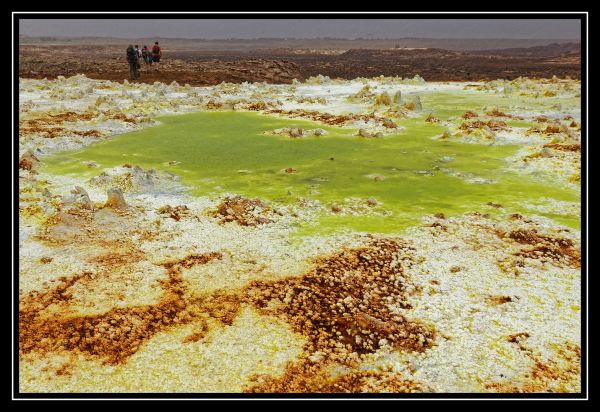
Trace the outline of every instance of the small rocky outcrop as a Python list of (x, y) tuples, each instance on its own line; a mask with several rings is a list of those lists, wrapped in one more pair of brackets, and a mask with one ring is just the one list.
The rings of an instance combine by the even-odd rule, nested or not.
[(125, 200), (121, 189), (117, 188), (108, 189), (107, 194), (108, 199), (105, 205), (105, 207), (111, 208), (116, 210), (120, 210), (127, 209), (128, 205)]
[(398, 128), (398, 126), (395, 122), (390, 119), (386, 118), (385, 117), (382, 121), (382, 125), (386, 128), (390, 129), (394, 129)]
[(379, 105), (390, 106), (392, 102), (392, 98), (390, 97), (389, 93), (385, 92), (383, 92), (375, 98), (375, 105)]
[(222, 219), (218, 222), (222, 224), (230, 222), (235, 222), (242, 226), (256, 226), (275, 222), (271, 218), (278, 213), (260, 199), (250, 199), (240, 196), (226, 197), (218, 206), (214, 214)]
[(415, 110), (420, 111), (422, 110), (422, 105), (421, 100), (419, 96), (416, 96), (415, 101)]
[(381, 132), (372, 132), (364, 128), (360, 128), (358, 132), (358, 136), (366, 138), (378, 138), (383, 137), (383, 133)]
[(90, 198), (86, 190), (79, 186), (76, 186), (74, 190), (71, 191), (72, 196), (67, 199), (67, 203), (69, 203), (81, 209), (94, 210), (94, 205), (90, 199)]
[(180, 205), (173, 207), (169, 205), (165, 205), (157, 210), (158, 214), (165, 215), (177, 221), (178, 221), (183, 217), (189, 216), (190, 211), (188, 207), (184, 205)]
[(19, 169), (21, 169), (31, 171), (35, 170), (39, 165), (40, 163), (39, 159), (35, 156), (31, 150), (27, 150), (20, 158), (19, 163)]
[(394, 94), (393, 99), (393, 103), (397, 104), (401, 104), (402, 102), (402, 95), (400, 90), (399, 90)]
[(311, 136), (322, 136), (328, 133), (324, 129), (318, 128), (313, 129), (293, 128), (279, 128), (281, 129), (276, 129), (269, 132), (265, 132), (265, 134), (271, 135), (286, 136), (292, 138), (299, 138)]

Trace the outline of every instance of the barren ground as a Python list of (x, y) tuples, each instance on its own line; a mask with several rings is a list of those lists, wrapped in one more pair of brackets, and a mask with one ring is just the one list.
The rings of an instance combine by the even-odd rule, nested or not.
[[(520, 76), (534, 78), (568, 77), (580, 79), (580, 43), (555, 44), (525, 48), (493, 49), (478, 51), (456, 51), (437, 48), (348, 48), (348, 44), (313, 49), (307, 48), (266, 48), (259, 42), (236, 48), (226, 47), (222, 49), (192, 46), (180, 42), (171, 44), (167, 41), (163, 45), (163, 59), (159, 72), (142, 68), (139, 82), (150, 83), (156, 81), (186, 83), (193, 85), (213, 85), (223, 82), (265, 82), (279, 84), (291, 83), (293, 79), (303, 80), (311, 76), (321, 75), (348, 80), (360, 77), (392, 76), (411, 77), (418, 74), (429, 81), (484, 81), (502, 78), (511, 80)], [(30, 78), (55, 78), (60, 75), (67, 76), (82, 74), (94, 79), (121, 81), (129, 76), (125, 56), (125, 42), (98, 45), (82, 40), (68, 43), (59, 44), (43, 42), (22, 44), (19, 50), (19, 76)]]

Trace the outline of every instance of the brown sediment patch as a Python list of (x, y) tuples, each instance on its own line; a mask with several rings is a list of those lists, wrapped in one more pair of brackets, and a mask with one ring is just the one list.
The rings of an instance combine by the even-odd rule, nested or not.
[(127, 115), (121, 112), (104, 112), (103, 114), (108, 118), (112, 119), (113, 120), (119, 120), (124, 122), (134, 124), (138, 122), (135, 118), (127, 116)]
[(261, 375), (253, 377), (254, 385), (244, 389), (249, 392), (410, 392), (423, 390), (420, 384), (402, 378), (400, 374), (388, 372), (368, 372), (354, 371), (344, 375), (335, 377), (330, 374), (330, 367), (343, 365), (355, 367), (366, 354), (374, 352), (382, 346), (409, 352), (423, 352), (433, 344), (435, 334), (432, 329), (415, 321), (411, 321), (400, 314), (400, 310), (410, 308), (409, 295), (417, 292), (404, 270), (418, 261), (413, 248), (406, 242), (389, 239), (374, 239), (363, 247), (343, 250), (331, 256), (317, 259), (313, 270), (301, 277), (271, 282), (254, 281), (247, 288), (247, 300), (265, 314), (282, 317), (290, 324), (293, 330), (302, 334), (308, 338), (305, 348), (306, 356), (288, 365), (283, 375), (278, 377)]
[(507, 303), (513, 302), (513, 298), (509, 296), (504, 296), (494, 295), (492, 296), (487, 296), (485, 299), (487, 303), (494, 306), (498, 306)]
[(73, 131), (69, 131), (69, 133), (72, 133), (78, 136), (87, 137), (101, 137), (103, 134), (97, 130), (85, 130), (83, 131), (77, 130)]
[(430, 224), (426, 225), (426, 227), (430, 227), (433, 228), (438, 229), (445, 232), (448, 230), (448, 226), (444, 224), (437, 222), (433, 222)]
[(526, 339), (530, 337), (530, 334), (526, 332), (520, 332), (508, 336), (507, 339), (508, 342), (513, 343), (519, 343), (524, 339)]
[[(395, 122), (390, 119), (386, 118), (385, 117), (382, 121), (382, 125), (387, 128), (391, 129), (395, 129), (399, 127), (398, 126)], [(432, 117), (431, 114), (428, 118)]]
[(433, 123), (436, 124), (440, 122), (440, 119), (437, 118), (431, 114), (429, 114), (425, 120), (425, 121), (429, 123)]
[(284, 317), (294, 330), (306, 336), (309, 340), (305, 349), (310, 353), (322, 353), (325, 359), (331, 359), (350, 364), (356, 361), (362, 355), (373, 352), (384, 345), (406, 351), (422, 352), (432, 345), (434, 338), (433, 330), (415, 321), (410, 321), (400, 314), (400, 310), (410, 308), (408, 298), (415, 290), (404, 271), (404, 266), (412, 265), (416, 260), (413, 248), (404, 242), (387, 239), (378, 239), (361, 248), (347, 249), (328, 257), (317, 259), (314, 270), (303, 276), (274, 282), (253, 281), (248, 288), (248, 300), (266, 314)]
[(165, 205), (157, 210), (157, 214), (158, 213), (162, 215), (167, 215), (174, 220), (179, 221), (183, 217), (189, 216), (189, 208), (184, 205), (180, 205), (173, 207), (169, 205)]
[(478, 114), (475, 113), (471, 111), (466, 111), (462, 116), (463, 119), (468, 119), (478, 117)]
[[(121, 363), (138, 350), (141, 344), (159, 331), (168, 326), (189, 321), (189, 314), (184, 313), (186, 305), (181, 296), (180, 280), (172, 277), (169, 285), (163, 285), (169, 290), (158, 304), (128, 308), (113, 309), (104, 314), (92, 316), (71, 317), (56, 315), (48, 317), (42, 317), (34, 299), (22, 302), (19, 317), (19, 350), (22, 355), (34, 351), (40, 353), (78, 350), (89, 355), (101, 357), (109, 364)], [(58, 298), (67, 299), (69, 295), (59, 294)], [(52, 291), (52, 296), (57, 295)]]
[(574, 267), (579, 268), (581, 263), (581, 251), (576, 248), (574, 242), (570, 239), (554, 237), (540, 234), (535, 229), (527, 230), (518, 229), (506, 234), (500, 232), (499, 235), (506, 237), (520, 244), (534, 246), (531, 248), (523, 248), (514, 254), (516, 256), (534, 259), (539, 259), (543, 261), (551, 260), (557, 263), (562, 263)]
[(28, 204), (30, 205), (23, 206), (19, 206), (19, 212), (20, 216), (30, 216), (34, 217), (39, 216), (43, 216), (44, 214), (44, 210), (39, 205), (35, 204)]
[[(400, 312), (409, 307), (408, 297), (417, 292), (403, 270), (419, 260), (408, 243), (387, 239), (371, 240), (365, 247), (343, 250), (331, 256), (317, 259), (313, 270), (301, 277), (277, 281), (256, 281), (234, 293), (218, 292), (201, 296), (190, 294), (182, 277), (182, 270), (223, 258), (220, 252), (189, 255), (181, 259), (160, 263), (167, 270), (167, 279), (161, 282), (163, 295), (156, 304), (111, 309), (99, 315), (74, 316), (72, 312), (50, 310), (48, 306), (65, 306), (73, 299), (70, 289), (77, 281), (98, 276), (88, 272), (61, 280), (59, 285), (45, 292), (33, 292), (21, 299), (19, 318), (19, 349), (21, 355), (72, 352), (100, 359), (107, 364), (123, 364), (155, 335), (172, 327), (191, 323), (195, 325), (183, 344), (203, 340), (213, 325), (232, 325), (244, 303), (251, 303), (264, 314), (273, 314), (288, 321), (293, 329), (310, 338), (305, 348), (310, 356), (290, 365), (291, 370), (305, 371), (305, 376), (293, 373), (282, 379), (267, 377), (249, 391), (275, 390), (281, 385), (290, 390), (302, 391), (300, 382), (305, 381), (305, 391), (342, 392), (392, 391), (399, 392), (420, 390), (419, 384), (403, 379), (400, 375), (376, 372), (354, 372), (338, 377), (331, 377), (323, 371), (331, 365), (356, 365), (360, 358), (384, 345), (398, 350), (422, 352), (432, 345), (434, 331), (414, 321), (407, 320)], [(118, 249), (92, 258), (93, 262), (110, 270), (126, 267), (130, 262), (126, 250)], [(141, 252), (132, 249), (133, 259), (142, 259)]]
[(72, 373), (73, 366), (70, 362), (66, 362), (58, 368), (55, 372), (56, 375), (61, 376), (70, 376)]
[(20, 157), (19, 164), (19, 169), (21, 169), (31, 171), (37, 168), (38, 167), (40, 162), (38, 158), (34, 155), (32, 151), (28, 150)]
[(53, 113), (38, 112), (36, 115), (32, 114), (20, 121), (20, 126), (29, 127), (55, 125), (60, 125), (64, 123), (74, 123), (94, 120), (102, 116), (109, 119), (125, 121), (126, 122), (135, 123), (136, 120), (121, 112), (109, 111), (86, 111), (82, 112), (68, 111), (63, 112)]
[(182, 259), (175, 260), (166, 262), (162, 264), (170, 273), (175, 273), (180, 274), (182, 269), (188, 269), (196, 265), (201, 264), (205, 264), (213, 260), (217, 260), (222, 259), (222, 253), (218, 252), (209, 252), (211, 253), (196, 254), (192, 254), (187, 256)]
[(236, 294), (231, 294), (220, 291), (216, 291), (216, 292), (205, 298), (193, 300), (194, 302), (201, 310), (212, 318), (224, 325), (231, 326), (240, 311), (242, 303), (240, 296)]
[(69, 289), (79, 280), (85, 277), (91, 277), (92, 273), (84, 273), (68, 279), (62, 277), (60, 285), (44, 293), (33, 292), (21, 299), (19, 315), (19, 352), (23, 355), (31, 352), (42, 353), (66, 351), (78, 351), (88, 355), (102, 358), (108, 364), (122, 363), (139, 350), (141, 345), (157, 333), (167, 328), (210, 317), (224, 324), (231, 324), (239, 308), (238, 299), (225, 295), (217, 295), (190, 300), (184, 296), (184, 286), (180, 272), (182, 268), (205, 263), (220, 257), (215, 252), (202, 255), (193, 255), (182, 260), (163, 264), (168, 273), (168, 279), (161, 282), (164, 292), (158, 304), (112, 309), (100, 315), (84, 316), (67, 316), (56, 313), (48, 315), (42, 312), (51, 305), (63, 303), (73, 299)]
[(59, 136), (64, 133), (65, 129), (61, 127), (49, 127), (45, 125), (19, 125), (19, 136), (39, 135), (43, 137), (49, 138), (53, 138)]
[(264, 375), (253, 376), (251, 380), (255, 386), (246, 387), (244, 391), (248, 393), (362, 393), (377, 392), (402, 393), (421, 392), (425, 389), (420, 383), (404, 378), (399, 374), (391, 372), (356, 371), (336, 376), (332, 376), (326, 365), (322, 364), (291, 364), (287, 365), (283, 375), (279, 377)]
[(543, 132), (546, 134), (556, 134), (561, 132), (561, 130), (559, 126), (557, 125), (549, 125), (545, 128)]
[(348, 114), (338, 115), (316, 111), (305, 110), (301, 109), (288, 110), (276, 109), (265, 110), (265, 114), (274, 114), (291, 118), (304, 118), (330, 125), (336, 126), (344, 125), (351, 122), (358, 121), (363, 121), (367, 122), (371, 121), (375, 121), (384, 126), (390, 122), (389, 119), (372, 114)]
[(496, 259), (496, 265), (502, 273), (512, 275), (516, 277), (520, 276), (521, 272), (519, 269), (525, 266), (524, 262), (520, 259), (514, 259), (510, 257), (505, 258), (500, 258)]
[(222, 224), (230, 222), (235, 222), (242, 226), (257, 226), (262, 224), (273, 223), (273, 220), (265, 216), (277, 213), (260, 199), (250, 199), (240, 196), (226, 197), (212, 214), (221, 218), (220, 223)]
[(183, 311), (185, 304), (175, 299), (162, 299), (159, 305), (111, 310), (104, 315), (67, 318), (55, 317), (48, 319), (31, 319), (27, 322), (20, 323), (20, 350), (22, 354), (34, 351), (43, 353), (47, 352), (65, 350), (78, 350), (87, 354), (104, 358), (108, 364), (123, 363), (128, 357), (135, 353), (144, 342), (164, 328), (171, 325), (180, 324), (190, 320)]
[[(532, 221), (531, 220), (526, 218), (522, 215), (518, 213), (514, 213), (509, 215), (509, 219), (514, 220), (519, 220), (524, 222), (525, 223), (532, 223)], [(504, 232), (500, 231), (499, 230), (497, 234), (501, 237), (505, 236), (504, 235)]]
[(580, 346), (570, 342), (566, 342), (558, 346), (555, 357), (548, 360), (544, 360), (527, 348), (525, 341), (530, 335), (526, 333), (519, 333), (508, 337), (509, 342), (518, 344), (520, 350), (524, 352), (533, 362), (533, 366), (526, 372), (522, 378), (524, 382), (520, 384), (516, 384), (513, 382), (493, 382), (484, 384), (484, 388), (500, 393), (525, 393), (556, 392), (563, 393), (580, 391), (581, 357), (581, 351)]
[(299, 103), (314, 104), (327, 104), (326, 98), (322, 97), (311, 97), (307, 96), (305, 97), (301, 97), (295, 100)]
[(20, 121), (20, 127), (29, 127), (53, 125), (58, 125), (67, 122), (72, 122), (89, 121), (99, 116), (99, 112), (91, 111), (82, 112), (66, 111), (67, 112), (51, 113), (37, 113), (37, 117), (32, 115)]
[(580, 152), (581, 150), (581, 144), (569, 144), (549, 143), (551, 144), (546, 144), (542, 147), (552, 149), (564, 152)]
[(121, 267), (134, 264), (142, 260), (145, 255), (140, 249), (128, 243), (122, 250), (112, 250), (106, 253), (101, 254), (91, 258), (88, 261), (101, 267), (108, 268)]
[(495, 109), (484, 113), (488, 116), (493, 117), (501, 117), (513, 119), (521, 120), (524, 118), (510, 114), (508, 114), (497, 109)]
[(223, 107), (223, 103), (212, 99), (205, 104), (206, 109), (212, 110), (219, 109)]
[(491, 207), (498, 208), (502, 208), (504, 207), (500, 204), (492, 202), (488, 202), (486, 205), (490, 206)]
[(67, 124), (79, 124), (92, 121), (102, 117), (106, 119), (122, 121), (128, 123), (137, 123), (136, 119), (121, 112), (107, 111), (86, 111), (82, 112), (66, 111), (65, 112), (51, 113), (43, 112), (29, 115), (27, 118), (20, 119), (19, 124), (19, 136), (26, 136), (36, 135), (48, 138), (53, 138), (63, 136), (100, 137), (105, 135), (101, 132), (95, 129), (87, 130), (80, 130), (61, 127)]
[(259, 111), (268, 109), (268, 107), (266, 103), (262, 101), (257, 101), (259, 102), (253, 102), (247, 105), (246, 108), (248, 110), (255, 111)]
[(64, 136), (96, 137), (101, 137), (104, 135), (99, 131), (94, 129), (88, 130), (83, 130), (69, 129), (62, 127), (51, 127), (43, 126), (41, 127), (38, 126), (34, 127), (19, 127), (19, 135), (22, 136), (38, 135), (42, 137), (49, 138), (54, 138)]
[(52, 304), (70, 301), (72, 296), (69, 290), (72, 286), (80, 280), (87, 278), (90, 278), (94, 275), (90, 272), (83, 272), (83, 273), (75, 275), (69, 278), (63, 276), (58, 279), (59, 284), (53, 288), (45, 292), (31, 291), (27, 295), (19, 297), (20, 312), (28, 313), (34, 311), (38, 313), (42, 311)]
[(493, 120), (489, 120), (486, 122), (479, 120), (467, 122), (460, 123), (462, 124), (458, 128), (459, 130), (468, 131), (472, 131), (484, 128), (486, 127), (493, 131), (507, 130), (508, 128), (506, 123), (502, 121)]

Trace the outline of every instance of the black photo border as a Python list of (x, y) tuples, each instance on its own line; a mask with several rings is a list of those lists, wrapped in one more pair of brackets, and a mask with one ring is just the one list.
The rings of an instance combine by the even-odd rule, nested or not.
[[(12, 326), (12, 400), (159, 400), (189, 400), (193, 399), (212, 400), (366, 400), (588, 400), (588, 281), (587, 277), (588, 263), (587, 231), (588, 219), (587, 199), (588, 143), (588, 13), (584, 11), (572, 12), (397, 12), (390, 11), (372, 12), (230, 12), (142, 12), (138, 11), (98, 12), (28, 12), (12, 11), (12, 79), (13, 83), (12, 92), (12, 174), (13, 213), (12, 218), (12, 294), (11, 298)], [(581, 204), (582, 263), (581, 268), (581, 351), (582, 355), (581, 374), (581, 393), (558, 394), (554, 393), (512, 393), (508, 394), (482, 393), (356, 394), (310, 394), (280, 393), (256, 394), (234, 393), (24, 393), (19, 391), (18, 321), (19, 271), (18, 251), (19, 239), (18, 225), (19, 221), (18, 135), (19, 113), (19, 19), (136, 19), (141, 18), (146, 19), (150, 16), (159, 19), (191, 19), (195, 18), (212, 19), (284, 19), (288, 18), (327, 19), (356, 19), (360, 18), (377, 19), (385, 18), (424, 19), (579, 19), (581, 23), (581, 136), (582, 143)]]

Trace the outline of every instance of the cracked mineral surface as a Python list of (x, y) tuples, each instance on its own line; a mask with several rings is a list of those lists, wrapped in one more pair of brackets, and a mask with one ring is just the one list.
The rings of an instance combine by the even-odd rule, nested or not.
[(80, 75), (49, 80), (19, 79), (19, 389), (23, 392), (542, 392), (581, 392), (581, 351), (581, 130), (580, 81), (566, 78), (497, 80), (486, 82), (428, 82), (419, 76), (340, 79), (318, 76), (288, 84), (246, 83), (196, 87), (174, 83), (133, 84), (91, 79)]

